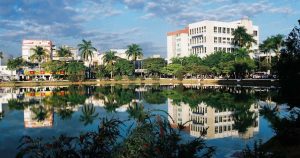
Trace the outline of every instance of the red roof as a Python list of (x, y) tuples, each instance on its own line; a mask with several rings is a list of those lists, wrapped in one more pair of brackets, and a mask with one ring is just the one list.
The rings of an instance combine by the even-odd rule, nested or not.
[(167, 34), (168, 36), (172, 36), (177, 34), (181, 34), (185, 33), (188, 34), (189, 30), (189, 29), (187, 26), (185, 29), (179, 30), (172, 32), (168, 32)]

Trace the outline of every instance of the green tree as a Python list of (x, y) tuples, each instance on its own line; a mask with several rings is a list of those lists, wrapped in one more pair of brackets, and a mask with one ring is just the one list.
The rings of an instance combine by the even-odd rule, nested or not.
[(175, 74), (182, 69), (183, 69), (183, 66), (180, 64), (168, 64), (168, 65), (164, 67), (161, 71), (161, 73), (171, 76), (175, 77)]
[(134, 65), (129, 61), (125, 59), (120, 59), (122, 58), (118, 59), (117, 59), (115, 63), (115, 72), (119, 75), (125, 75), (129, 76), (133, 75), (134, 71)]
[(19, 70), (24, 64), (24, 59), (23, 61), (22, 57), (18, 57), (14, 59), (9, 59), (7, 64), (7, 68), (10, 70)]
[(74, 62), (75, 61), (71, 62), (67, 65), (67, 73), (69, 80), (73, 82), (76, 81), (80, 81), (84, 80), (85, 76), (85, 72), (86, 68), (83, 64), (84, 63)]
[(114, 66), (115, 63), (118, 58), (115, 54), (117, 53), (113, 51), (108, 51), (107, 53), (106, 51), (103, 57), (103, 60), (105, 64), (107, 70), (111, 72), (111, 78), (113, 78)]
[(132, 45), (128, 45), (127, 48), (126, 55), (128, 56), (128, 60), (131, 56), (133, 58), (131, 59), (135, 62), (138, 58), (142, 58), (143, 56), (142, 48), (140, 48), (140, 46), (136, 44), (130, 44)]
[(57, 53), (59, 57), (71, 57), (72, 55), (71, 50), (67, 47), (62, 47), (62, 46), (58, 48)]
[(98, 50), (94, 47), (93, 46), (91, 41), (87, 41), (84, 39), (83, 38), (82, 43), (78, 44), (78, 47), (79, 51), (81, 54), (82, 59), (86, 61), (92, 61), (93, 55), (93, 51), (97, 51)]
[(234, 36), (233, 41), (234, 39), (234, 45), (239, 47), (240, 48), (245, 48), (249, 49), (252, 45), (252, 43), (256, 43), (256, 41), (253, 37), (252, 35), (248, 34), (246, 28), (244, 27), (238, 27), (237, 30), (236, 28), (232, 34)]
[(162, 69), (166, 64), (166, 61), (162, 58), (148, 58), (143, 61), (144, 65), (143, 63), (143, 68), (146, 69), (147, 73), (151, 75), (152, 77), (152, 75), (157, 76), (159, 75)]
[(35, 48), (31, 48), (31, 49), (33, 52), (33, 54), (29, 57), (31, 61), (37, 61), (39, 65), (39, 70), (41, 67), (41, 62), (46, 60), (46, 59), (50, 57), (47, 51), (47, 50), (40, 46), (36, 46)]

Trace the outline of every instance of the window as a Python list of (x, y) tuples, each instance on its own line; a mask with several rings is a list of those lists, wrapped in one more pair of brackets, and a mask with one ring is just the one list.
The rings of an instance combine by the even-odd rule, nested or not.
[(226, 33), (226, 28), (223, 28), (223, 33)]
[(229, 48), (227, 48), (227, 52), (231, 52), (231, 49)]
[(230, 34), (230, 28), (227, 28), (227, 34)]
[(214, 47), (214, 52), (218, 51), (217, 50), (217, 47)]
[(206, 47), (204, 47), (204, 53), (206, 53)]
[(254, 32), (253, 30), (253, 35), (256, 36), (257, 36), (258, 32), (255, 30)]
[(223, 42), (225, 45), (226, 41), (226, 38), (223, 38)]
[(222, 38), (220, 36), (218, 39), (218, 43), (222, 43)]
[(214, 33), (217, 33), (217, 27), (214, 27)]
[(215, 129), (215, 133), (218, 133), (218, 126), (216, 126)]
[(214, 43), (217, 43), (218, 38), (216, 37), (214, 37)]
[(222, 28), (220, 27), (218, 27), (218, 33), (221, 33)]
[(231, 35), (234, 31), (234, 28), (231, 28)]
[(230, 38), (227, 38), (227, 44), (230, 44), (231, 43)]

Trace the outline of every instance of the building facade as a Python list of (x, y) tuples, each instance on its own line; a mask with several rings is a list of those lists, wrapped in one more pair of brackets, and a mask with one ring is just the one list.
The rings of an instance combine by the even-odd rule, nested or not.
[(181, 57), (188, 56), (194, 54), (200, 57), (204, 57), (214, 52), (218, 51), (233, 52), (235, 47), (233, 43), (233, 36), (232, 34), (235, 29), (239, 27), (244, 27), (247, 31), (248, 34), (252, 35), (257, 42), (252, 44), (251, 50), (254, 52), (258, 52), (259, 36), (259, 30), (258, 26), (253, 25), (253, 22), (247, 18), (242, 19), (237, 21), (227, 22), (215, 21), (211, 21), (207, 20), (189, 24), (188, 27), (188, 41), (181, 41), (180, 45), (184, 45), (184, 46), (188, 45), (188, 50), (184, 49), (188, 53), (182, 53), (178, 54), (176, 50), (178, 45), (175, 41), (175, 45), (169, 35), (172, 33), (168, 33), (167, 41), (168, 60), (174, 57)]
[(43, 47), (46, 51), (49, 57), (49, 58), (45, 60), (47, 60), (51, 59), (53, 54), (52, 55), (53, 49), (53, 45), (52, 41), (48, 40), (23, 40), (22, 45), (22, 58), (26, 61), (30, 61), (30, 57), (33, 53), (33, 50), (31, 50), (37, 46)]
[(189, 29), (187, 26), (187, 28), (180, 30), (179, 30), (172, 32), (167, 33), (167, 59), (169, 63), (173, 57), (180, 57), (189, 56)]

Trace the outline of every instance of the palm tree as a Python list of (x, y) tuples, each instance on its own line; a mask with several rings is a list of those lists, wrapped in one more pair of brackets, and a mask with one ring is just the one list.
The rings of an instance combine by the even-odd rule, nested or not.
[(134, 103), (130, 104), (127, 110), (127, 112), (129, 115), (131, 117), (135, 119), (139, 122), (143, 122), (147, 117), (147, 113), (145, 111), (144, 113), (144, 108), (142, 104), (138, 104), (137, 102), (132, 102)]
[(256, 41), (253, 37), (252, 35), (248, 34), (245, 27), (238, 27), (237, 30), (236, 28), (232, 34), (234, 36), (233, 41), (234, 39), (234, 45), (239, 47), (241, 48), (245, 48), (249, 49), (252, 45), (252, 43), (256, 43)]
[(278, 59), (279, 59), (280, 55), (280, 50), (281, 48), (284, 44), (284, 35), (279, 34), (274, 36), (273, 36), (269, 39), (271, 40), (270, 43), (271, 47), (270, 45), (271, 48), (275, 53)]
[(59, 57), (71, 57), (72, 55), (72, 54), (71, 50), (67, 47), (59, 47), (59, 49), (57, 51)]
[(91, 41), (87, 41), (83, 39), (82, 42), (83, 43), (78, 44), (79, 50), (81, 54), (82, 59), (88, 61), (88, 60), (92, 61), (93, 55), (93, 51), (97, 51), (97, 49), (96, 48), (92, 46), (92, 42)]
[(107, 67), (110, 69), (111, 73), (111, 78), (113, 78), (113, 68), (114, 64), (118, 58), (115, 54), (117, 53), (113, 51), (108, 51), (108, 53), (107, 51), (103, 57), (103, 60)]
[(0, 65), (1, 67), (1, 63), (3, 58), (3, 52), (0, 52)]
[(31, 48), (31, 49), (33, 52), (33, 54), (29, 57), (31, 61), (35, 61), (34, 60), (38, 61), (39, 66), (39, 70), (41, 68), (40, 66), (41, 62), (48, 58), (49, 56), (47, 53), (47, 52), (44, 48), (40, 46), (36, 46), (35, 48)]
[(135, 61), (139, 58), (141, 58), (143, 55), (142, 48), (140, 48), (140, 46), (136, 44), (131, 44), (133, 45), (129, 45), (127, 46), (128, 48), (126, 52), (127, 57), (128, 55), (128, 60), (131, 56), (132, 58), (132, 60)]
[(87, 104), (89, 105), (84, 105), (82, 109), (82, 115), (80, 115), (80, 121), (84, 123), (84, 125), (92, 124), (94, 120), (99, 114), (97, 112), (95, 115), (95, 108), (93, 104)]

